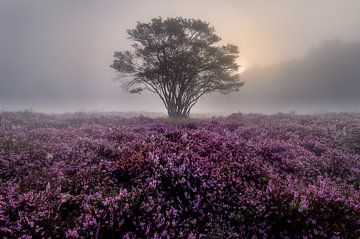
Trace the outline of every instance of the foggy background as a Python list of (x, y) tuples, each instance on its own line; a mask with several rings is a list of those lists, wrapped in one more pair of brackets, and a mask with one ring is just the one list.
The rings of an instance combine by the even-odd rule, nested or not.
[(131, 43), (127, 38), (126, 29), (135, 27), (137, 21), (147, 22), (154, 17), (171, 17), (198, 18), (208, 22), (216, 28), (216, 33), (223, 39), (222, 44), (230, 43), (239, 46), (242, 78), (245, 84), (239, 92), (226, 96), (216, 94), (203, 97), (191, 112), (198, 113), (263, 112), (292, 111), (308, 113), (332, 111), (360, 111), (360, 1), (355, 0), (339, 1), (335, 0), (301, 1), (282, 0), (274, 1), (231, 1), (188, 0), (176, 1), (137, 1), (53, 0), (0, 0), (0, 110), (21, 110), (31, 108), (36, 111), (47, 112), (86, 111), (133, 111), (166, 112), (159, 97), (149, 94), (131, 95), (122, 90), (119, 83), (112, 80), (117, 77), (116, 72), (108, 66), (113, 62), (113, 51), (129, 49)]

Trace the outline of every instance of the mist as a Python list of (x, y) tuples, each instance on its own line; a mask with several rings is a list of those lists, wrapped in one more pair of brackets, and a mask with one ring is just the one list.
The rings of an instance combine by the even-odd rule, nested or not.
[[(322, 42), (309, 50), (303, 58), (294, 59), (266, 66), (254, 66), (242, 73), (242, 79), (246, 84), (240, 91), (226, 98), (218, 96), (213, 96), (213, 101), (219, 103), (218, 108), (225, 110), (228, 112), (236, 111), (272, 113), (280, 111), (295, 111), (299, 113), (314, 113), (360, 111), (360, 71), (359, 67), (360, 57), (360, 42), (344, 42), (338, 39), (333, 39)], [(239, 102), (236, 107), (234, 102)]]
[(360, 53), (359, 1), (293, 1), (225, 1), (131, 1), (40, 1), (2, 0), (0, 6), (0, 110), (17, 110), (30, 109), (43, 112), (92, 111), (134, 111), (167, 112), (158, 96), (147, 93), (136, 95), (130, 95), (121, 88), (119, 82), (113, 82), (117, 74), (111, 67), (113, 51), (129, 49), (131, 43), (127, 38), (126, 29), (134, 27), (137, 21), (147, 21), (156, 16), (198, 18), (208, 22), (215, 27), (217, 34), (222, 37), (223, 42), (237, 45), (240, 49), (241, 76), (245, 84), (238, 93), (227, 95), (212, 94), (202, 98), (192, 111), (196, 113), (260, 112), (265, 113), (281, 111), (312, 112), (337, 111), (354, 111), (359, 110), (360, 73), (359, 69)]

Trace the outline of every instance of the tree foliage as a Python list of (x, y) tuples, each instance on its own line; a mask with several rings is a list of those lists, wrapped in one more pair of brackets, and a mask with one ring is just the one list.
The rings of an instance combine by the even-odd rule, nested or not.
[(120, 73), (119, 77), (123, 82), (123, 87), (131, 93), (139, 93), (145, 89), (158, 94), (168, 111), (169, 116), (178, 117), (188, 117), (192, 108), (203, 95), (211, 92), (218, 91), (225, 94), (238, 90), (244, 83), (239, 81), (239, 76), (236, 72), (239, 66), (236, 62), (239, 53), (237, 46), (228, 44), (221, 46), (217, 43), (222, 39), (215, 34), (215, 29), (204, 21), (192, 19), (185, 19), (180, 17), (163, 19), (159, 17), (153, 19), (148, 23), (137, 23), (136, 27), (127, 31), (130, 40), (134, 41), (132, 50), (115, 52), (112, 67)]

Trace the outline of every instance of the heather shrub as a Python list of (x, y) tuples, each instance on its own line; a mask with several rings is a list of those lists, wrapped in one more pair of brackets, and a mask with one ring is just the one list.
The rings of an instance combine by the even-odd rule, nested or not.
[(184, 120), (173, 122), (161, 119), (152, 119), (143, 116), (129, 119), (112, 116), (80, 114), (68, 115), (44, 115), (29, 112), (25, 113), (0, 113), (0, 238), (265, 238), (360, 238), (360, 155), (354, 148), (350, 149), (349, 135), (356, 135), (360, 116), (355, 114), (336, 114), (312, 116), (300, 116), (293, 114), (279, 114), (271, 116), (234, 114), (230, 116), (203, 120)]

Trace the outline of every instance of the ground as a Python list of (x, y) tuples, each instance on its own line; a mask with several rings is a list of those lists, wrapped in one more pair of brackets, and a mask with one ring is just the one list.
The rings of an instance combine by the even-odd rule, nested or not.
[(0, 238), (219, 238), (360, 238), (360, 115), (355, 113), (312, 115), (278, 114), (269, 116), (257, 114), (236, 114), (226, 117), (173, 121), (143, 117), (128, 118), (112, 115), (77, 113), (78, 114), (49, 115), (27, 112), (2, 112), (0, 118)]

